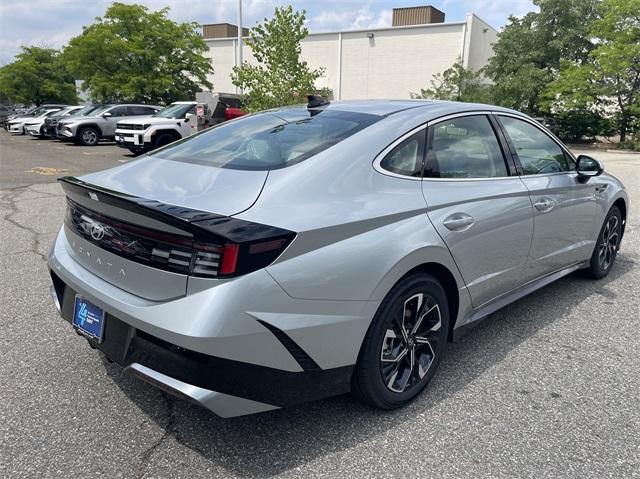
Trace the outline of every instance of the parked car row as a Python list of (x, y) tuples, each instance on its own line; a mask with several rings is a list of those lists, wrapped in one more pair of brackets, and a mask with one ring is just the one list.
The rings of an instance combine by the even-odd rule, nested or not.
[(183, 138), (202, 129), (245, 114), (241, 107), (239, 98), (231, 94), (215, 94), (209, 96), (210, 100), (199, 109), (197, 101), (183, 101), (175, 102), (164, 108), (156, 105), (134, 104), (97, 104), (82, 106), (47, 104), (32, 108), (23, 114), (11, 114), (6, 117), (5, 129), (11, 133), (26, 134), (39, 138), (58, 139), (64, 141), (73, 141), (77, 144), (85, 146), (96, 146), (102, 139), (115, 140), (118, 146), (125, 148), (136, 154), (147, 152)]
[[(237, 95), (231, 94), (206, 92), (203, 96), (207, 99), (202, 101), (181, 101), (173, 103), (160, 112), (149, 118), (131, 118), (120, 121), (116, 124), (115, 139), (117, 145), (130, 151), (135, 154), (141, 154), (161, 147), (209, 127), (240, 116), (244, 115), (240, 99)], [(201, 110), (197, 112), (200, 105)]]

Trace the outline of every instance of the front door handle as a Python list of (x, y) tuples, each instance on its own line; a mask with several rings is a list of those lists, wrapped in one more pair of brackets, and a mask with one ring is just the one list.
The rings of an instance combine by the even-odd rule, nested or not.
[(473, 217), (465, 213), (454, 213), (446, 218), (443, 222), (444, 226), (448, 229), (454, 231), (462, 231), (467, 229), (473, 225), (475, 221)]
[(549, 198), (541, 198), (535, 203), (534, 204), (535, 208), (542, 212), (547, 212), (551, 210), (554, 206), (555, 204), (553, 200)]

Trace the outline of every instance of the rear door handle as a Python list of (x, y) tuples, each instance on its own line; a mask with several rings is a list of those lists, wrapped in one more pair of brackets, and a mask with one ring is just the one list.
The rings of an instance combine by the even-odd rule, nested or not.
[(465, 213), (454, 213), (446, 218), (443, 222), (444, 226), (448, 229), (454, 231), (462, 231), (467, 229), (473, 225), (475, 221), (473, 217)]
[(541, 198), (535, 203), (534, 204), (535, 208), (542, 212), (547, 212), (554, 208), (554, 204), (555, 204), (553, 200), (549, 198)]

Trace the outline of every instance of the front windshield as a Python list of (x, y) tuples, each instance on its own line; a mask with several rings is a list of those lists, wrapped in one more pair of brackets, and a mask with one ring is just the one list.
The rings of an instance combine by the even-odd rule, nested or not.
[(156, 117), (165, 118), (179, 119), (184, 118), (185, 114), (191, 109), (194, 108), (194, 104), (172, 104), (152, 116)]
[(112, 105), (102, 105), (95, 110), (90, 112), (91, 116), (98, 116), (105, 112), (107, 109), (111, 108)]
[(86, 106), (73, 112), (68, 116), (84, 116), (100, 107), (99, 105), (88, 105)]
[(310, 110), (299, 108), (286, 111), (253, 115), (229, 122), (176, 142), (165, 148), (150, 154), (157, 158), (233, 169), (250, 170), (268, 170), (282, 168), (304, 160), (332, 146), (381, 119), (380, 116), (367, 114), (333, 110)]
[(67, 108), (53, 112), (53, 114), (47, 116), (53, 117), (70, 116), (74, 115), (77, 110), (72, 110), (68, 108)]
[(39, 107), (34, 109), (30, 112), (31, 116), (37, 117), (43, 114), (47, 110), (43, 107)]

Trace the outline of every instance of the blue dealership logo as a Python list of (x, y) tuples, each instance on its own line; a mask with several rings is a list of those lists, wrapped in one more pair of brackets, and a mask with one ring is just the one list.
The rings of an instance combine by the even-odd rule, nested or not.
[(87, 305), (85, 303), (81, 303), (77, 316), (80, 320), (80, 326), (83, 326), (87, 318), (88, 313), (87, 309)]

